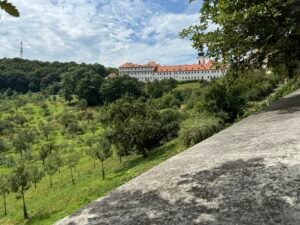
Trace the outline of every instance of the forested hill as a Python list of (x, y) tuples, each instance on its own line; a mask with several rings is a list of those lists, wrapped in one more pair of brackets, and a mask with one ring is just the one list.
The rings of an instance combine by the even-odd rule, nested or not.
[(29, 91), (36, 92), (47, 89), (54, 94), (59, 90), (59, 83), (61, 80), (63, 73), (67, 72), (70, 68), (74, 67), (78, 67), (90, 70), (102, 77), (104, 77), (112, 71), (117, 70), (113, 68), (107, 68), (102, 65), (97, 63), (93, 64), (78, 64), (74, 62), (43, 62), (35, 60), (29, 60), (17, 58), (4, 58), (0, 60), (0, 91), (5, 91), (8, 89), (21, 93), (25, 93)]

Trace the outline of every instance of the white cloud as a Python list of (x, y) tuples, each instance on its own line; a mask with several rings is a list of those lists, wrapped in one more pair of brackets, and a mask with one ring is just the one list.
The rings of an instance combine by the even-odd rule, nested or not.
[(177, 14), (159, 10), (156, 5), (142, 0), (26, 0), (11, 0), (19, 9), (21, 13), (21, 18), (12, 18), (3, 13), (0, 22), (1, 27), (0, 34), (1, 39), (0, 46), (0, 57), (18, 57), (20, 40), (24, 42), (24, 57), (32, 59), (59, 61), (96, 62), (112, 66), (117, 66), (127, 61), (142, 63), (151, 59), (163, 64), (194, 63), (196, 55), (189, 40), (183, 40), (177, 35), (182, 29), (198, 21), (198, 13), (185, 13)]

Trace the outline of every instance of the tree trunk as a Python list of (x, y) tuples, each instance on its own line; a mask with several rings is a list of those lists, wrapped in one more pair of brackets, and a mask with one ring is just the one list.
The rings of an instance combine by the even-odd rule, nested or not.
[(28, 219), (29, 218), (26, 206), (25, 199), (25, 195), (24, 197), (25, 194), (22, 186), (22, 193), (23, 207), (24, 219)]
[(71, 167), (70, 166), (71, 177), (73, 186), (74, 184), (75, 186), (75, 181), (73, 175), (73, 171)]
[(50, 181), (50, 186), (52, 189), (52, 177), (53, 176), (49, 175)]
[(102, 174), (103, 181), (105, 179), (105, 175), (104, 166), (104, 162), (101, 162)]
[(35, 190), (37, 187), (37, 182), (35, 180), (34, 184)]
[(7, 213), (6, 200), (6, 195), (7, 194), (3, 193), (3, 199), (4, 203), (3, 201), (4, 205), (4, 214), (6, 217)]

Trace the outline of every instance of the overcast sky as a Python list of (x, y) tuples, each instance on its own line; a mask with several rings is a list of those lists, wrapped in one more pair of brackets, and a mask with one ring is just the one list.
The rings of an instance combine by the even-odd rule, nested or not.
[(0, 57), (19, 57), (20, 40), (24, 42), (24, 58), (52, 61), (71, 61), (91, 63), (97, 62), (109, 66), (118, 66), (125, 62), (144, 63), (152, 59), (162, 64), (183, 64), (196, 62), (196, 52), (191, 46), (191, 42), (187, 39), (181, 39), (178, 34), (182, 29), (198, 22), (201, 1), (191, 4), (186, 0), (9, 0), (20, 10), (21, 18), (13, 18), (1, 11), (0, 28)]

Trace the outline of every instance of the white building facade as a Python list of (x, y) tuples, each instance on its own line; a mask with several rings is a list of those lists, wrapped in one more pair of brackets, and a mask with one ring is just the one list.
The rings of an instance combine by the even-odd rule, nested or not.
[(126, 63), (119, 67), (119, 76), (126, 75), (136, 78), (140, 81), (146, 82), (149, 81), (168, 79), (172, 78), (178, 81), (206, 80), (208, 81), (212, 79), (222, 77), (226, 72), (226, 68), (216, 68), (213, 61), (201, 58), (203, 59), (199, 59), (199, 64), (182, 65), (168, 66), (162, 66), (154, 62), (150, 62), (143, 65), (130, 63)]

